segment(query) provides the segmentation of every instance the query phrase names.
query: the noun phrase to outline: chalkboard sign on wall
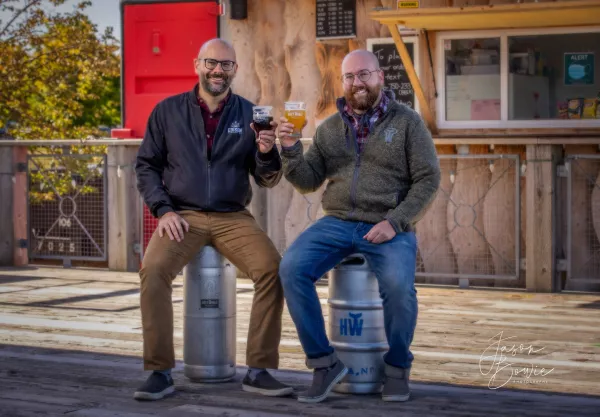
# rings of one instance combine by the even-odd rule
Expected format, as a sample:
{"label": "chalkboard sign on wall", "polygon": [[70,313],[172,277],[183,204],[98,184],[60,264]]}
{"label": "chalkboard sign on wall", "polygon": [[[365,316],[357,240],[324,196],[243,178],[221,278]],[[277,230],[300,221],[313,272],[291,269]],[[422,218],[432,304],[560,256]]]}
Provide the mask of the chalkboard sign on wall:
{"label": "chalkboard sign on wall", "polygon": [[316,0],[316,35],[317,39],[329,39],[352,38],[356,37],[356,0]]}
{"label": "chalkboard sign on wall", "polygon": [[[414,90],[408,76],[407,72],[398,52],[395,44],[391,38],[389,39],[382,39],[368,40],[368,49],[376,55],[379,61],[379,64],[384,73],[385,81],[385,86],[394,91],[397,101],[414,109],[417,109]],[[415,42],[410,38],[404,38],[405,44],[416,71],[418,72],[418,62],[415,62]]]}

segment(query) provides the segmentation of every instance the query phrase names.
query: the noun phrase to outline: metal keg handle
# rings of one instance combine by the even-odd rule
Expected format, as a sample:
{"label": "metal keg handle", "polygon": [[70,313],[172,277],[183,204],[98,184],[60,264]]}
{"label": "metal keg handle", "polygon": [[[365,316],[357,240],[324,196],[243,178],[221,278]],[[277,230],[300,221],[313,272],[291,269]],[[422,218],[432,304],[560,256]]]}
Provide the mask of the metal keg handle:
{"label": "metal keg handle", "polygon": [[340,264],[341,265],[356,265],[361,266],[365,264],[366,262],[366,258],[361,254],[352,254],[344,259]]}

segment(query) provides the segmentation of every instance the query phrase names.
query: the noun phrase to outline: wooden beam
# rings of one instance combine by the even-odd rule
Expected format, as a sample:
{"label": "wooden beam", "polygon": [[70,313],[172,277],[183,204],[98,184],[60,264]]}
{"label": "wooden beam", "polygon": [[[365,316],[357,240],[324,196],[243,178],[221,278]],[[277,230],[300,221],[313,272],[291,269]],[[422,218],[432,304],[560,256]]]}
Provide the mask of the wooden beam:
{"label": "wooden beam", "polygon": [[0,266],[13,266],[14,250],[13,211],[13,188],[14,184],[12,180],[14,170],[13,157],[13,150],[9,147],[0,147],[0,243]]}
{"label": "wooden beam", "polygon": [[[28,249],[19,247],[19,241],[27,241],[28,237],[27,216],[28,209],[27,192],[27,172],[17,172],[15,174],[15,181],[13,185],[13,213],[14,249],[13,266],[24,266],[28,264]],[[24,147],[13,147],[13,169],[16,171],[17,164],[22,163],[25,167],[28,162],[27,158],[28,152],[28,148]]]}
{"label": "wooden beam", "polygon": [[600,2],[596,0],[576,0],[570,1],[523,3],[517,3],[502,5],[479,5],[460,7],[424,7],[412,9],[383,10],[373,11],[369,14],[370,18],[384,25],[399,25],[409,29],[426,29],[430,31],[465,30],[506,29],[518,28],[586,26],[597,25],[600,21]]}
{"label": "wooden beam", "polygon": [[528,291],[543,292],[550,292],[558,290],[555,280],[556,269],[555,265],[556,227],[556,166],[561,157],[562,147],[555,145],[527,145],[527,151],[526,192],[526,287]]}
{"label": "wooden beam", "polygon": [[437,126],[430,107],[424,93],[423,88],[417,75],[412,61],[397,26],[391,23],[388,27],[396,45],[398,51],[403,63],[412,86],[419,101],[419,105],[422,115],[432,134],[437,134]]}
{"label": "wooden beam", "polygon": [[107,158],[108,171],[108,264],[110,270],[134,272],[139,270],[140,260],[139,254],[135,249],[135,245],[141,243],[141,217],[142,213],[141,200],[136,187],[136,179],[134,169],[134,163],[139,146],[135,143],[130,146],[109,146]]}

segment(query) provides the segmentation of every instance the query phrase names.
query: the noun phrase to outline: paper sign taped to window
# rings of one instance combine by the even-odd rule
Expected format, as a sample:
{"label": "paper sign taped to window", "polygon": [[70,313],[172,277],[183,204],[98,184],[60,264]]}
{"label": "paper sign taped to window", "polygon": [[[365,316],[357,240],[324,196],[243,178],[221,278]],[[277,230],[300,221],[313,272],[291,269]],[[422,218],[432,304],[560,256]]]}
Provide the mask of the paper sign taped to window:
{"label": "paper sign taped to window", "polygon": [[500,120],[500,99],[482,99],[478,100],[471,100],[471,116],[470,120]]}

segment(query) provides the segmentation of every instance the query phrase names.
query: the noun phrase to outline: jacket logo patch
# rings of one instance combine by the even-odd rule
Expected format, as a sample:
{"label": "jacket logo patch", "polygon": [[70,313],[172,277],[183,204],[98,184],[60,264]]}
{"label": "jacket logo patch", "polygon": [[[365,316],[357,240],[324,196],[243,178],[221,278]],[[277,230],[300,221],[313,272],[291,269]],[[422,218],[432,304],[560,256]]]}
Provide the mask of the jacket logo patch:
{"label": "jacket logo patch", "polygon": [[240,126],[239,122],[235,121],[234,121],[228,129],[228,133],[231,134],[240,134],[242,133],[242,129]]}
{"label": "jacket logo patch", "polygon": [[393,137],[398,131],[397,129],[392,127],[389,127],[384,130],[385,138],[385,142],[387,143],[391,143],[393,138]]}

